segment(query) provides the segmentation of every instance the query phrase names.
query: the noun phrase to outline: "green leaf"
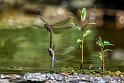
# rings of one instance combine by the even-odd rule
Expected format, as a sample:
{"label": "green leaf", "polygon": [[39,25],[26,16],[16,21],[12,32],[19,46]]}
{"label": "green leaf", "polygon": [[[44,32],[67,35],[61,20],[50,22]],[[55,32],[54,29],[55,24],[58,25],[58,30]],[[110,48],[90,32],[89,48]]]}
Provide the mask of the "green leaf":
{"label": "green leaf", "polygon": [[114,45],[112,44],[108,41],[104,41],[104,46],[105,46]]}
{"label": "green leaf", "polygon": [[88,30],[84,33],[83,37],[84,37],[88,36],[91,32],[91,30]]}
{"label": "green leaf", "polygon": [[100,51],[99,54],[101,56],[99,56],[102,61],[102,53]]}
{"label": "green leaf", "polygon": [[77,39],[77,43],[79,43],[83,41],[81,39]]}
{"label": "green leaf", "polygon": [[82,48],[82,45],[79,45],[79,48]]}
{"label": "green leaf", "polygon": [[102,42],[102,39],[99,35],[98,41],[99,39],[99,42]]}
{"label": "green leaf", "polygon": [[83,30],[80,28],[81,27],[73,23],[71,23],[73,25],[71,26],[78,29],[79,30]]}
{"label": "green leaf", "polygon": [[104,47],[102,40],[103,39],[99,36],[96,42],[96,44],[102,48]]}
{"label": "green leaf", "polygon": [[87,8],[83,8],[80,12],[81,12],[81,18],[82,22],[85,21],[86,17],[86,12],[87,14],[86,9]]}
{"label": "green leaf", "polygon": [[110,49],[105,49],[104,52],[110,51],[114,51]]}

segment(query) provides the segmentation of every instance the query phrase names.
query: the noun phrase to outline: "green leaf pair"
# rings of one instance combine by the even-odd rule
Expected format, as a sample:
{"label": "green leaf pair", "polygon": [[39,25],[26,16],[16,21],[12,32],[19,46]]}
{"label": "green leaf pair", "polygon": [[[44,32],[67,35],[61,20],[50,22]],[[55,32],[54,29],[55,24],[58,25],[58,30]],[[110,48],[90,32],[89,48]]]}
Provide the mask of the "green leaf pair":
{"label": "green leaf pair", "polygon": [[[91,30],[87,30],[83,35],[84,38],[90,34],[91,32]],[[83,41],[81,39],[77,39],[77,43],[79,43]]]}
{"label": "green leaf pair", "polygon": [[87,13],[86,8],[81,9],[83,10],[79,10],[81,15],[81,19],[83,23],[84,22],[86,18]]}
{"label": "green leaf pair", "polygon": [[112,44],[108,41],[103,41],[101,37],[99,36],[96,42],[97,45],[101,47],[113,45],[114,44]]}
{"label": "green leaf pair", "polygon": [[104,47],[104,45],[102,41],[102,37],[101,39],[100,35],[96,41],[96,44],[102,48]]}

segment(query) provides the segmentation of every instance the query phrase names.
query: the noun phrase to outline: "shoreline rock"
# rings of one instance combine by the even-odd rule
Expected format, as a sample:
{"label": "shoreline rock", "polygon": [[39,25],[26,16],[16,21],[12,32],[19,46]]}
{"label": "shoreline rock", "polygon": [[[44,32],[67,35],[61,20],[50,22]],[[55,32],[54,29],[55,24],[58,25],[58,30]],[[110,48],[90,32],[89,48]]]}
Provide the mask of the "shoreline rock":
{"label": "shoreline rock", "polygon": [[0,83],[124,83],[124,77],[120,77],[112,76],[108,75],[99,77],[94,75],[79,74],[75,75],[66,75],[58,74],[52,73],[54,74],[48,73],[45,74],[41,73],[25,73],[24,75],[12,74],[7,74],[3,75],[5,74],[0,74]]}

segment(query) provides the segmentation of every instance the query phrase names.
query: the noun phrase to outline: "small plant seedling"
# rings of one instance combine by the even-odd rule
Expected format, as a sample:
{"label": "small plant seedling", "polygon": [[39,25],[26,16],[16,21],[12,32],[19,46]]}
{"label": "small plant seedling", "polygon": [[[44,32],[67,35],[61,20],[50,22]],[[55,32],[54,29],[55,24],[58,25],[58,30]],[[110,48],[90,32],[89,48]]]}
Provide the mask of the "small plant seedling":
{"label": "small plant seedling", "polygon": [[99,56],[101,60],[101,68],[104,73],[105,67],[104,54],[104,53],[108,51],[113,51],[110,49],[105,49],[106,46],[114,45],[112,44],[108,41],[103,41],[101,37],[99,36],[97,40],[96,39],[96,44],[99,46],[101,51],[99,53],[100,56]]}
{"label": "small plant seedling", "polygon": [[[78,31],[79,29],[82,33],[82,38],[81,39],[77,39],[77,43],[81,43],[80,48],[83,50],[81,52],[82,55],[81,58],[82,56],[81,61],[80,70],[82,68],[83,60],[83,53],[84,49],[83,51],[84,43],[84,38],[90,34],[91,32],[91,30],[86,30],[85,32],[85,29],[87,25],[92,25],[97,23],[94,23],[94,21],[91,22],[90,19],[85,18],[87,17],[87,13],[86,8],[81,9],[83,10],[79,10],[80,14],[81,18],[80,16],[81,20],[81,26],[83,27],[79,28],[81,27],[77,25],[73,23],[71,23],[75,26],[74,27],[78,28]],[[95,20],[94,18],[93,20]]]}

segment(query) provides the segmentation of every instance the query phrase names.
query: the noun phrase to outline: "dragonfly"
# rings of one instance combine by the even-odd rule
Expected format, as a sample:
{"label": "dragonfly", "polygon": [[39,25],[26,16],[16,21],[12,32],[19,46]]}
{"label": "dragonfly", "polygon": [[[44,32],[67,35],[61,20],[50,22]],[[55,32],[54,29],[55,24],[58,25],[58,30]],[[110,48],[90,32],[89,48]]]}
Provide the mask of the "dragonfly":
{"label": "dragonfly", "polygon": [[72,22],[72,21],[71,17],[68,17],[65,19],[56,23],[52,24],[47,23],[42,17],[38,16],[41,20],[45,23],[44,26],[40,25],[36,25],[36,24],[34,25],[41,28],[42,27],[46,28],[49,32],[51,29],[54,34],[59,34],[63,32],[72,28],[73,27]]}
{"label": "dragonfly", "polygon": [[[59,34],[66,30],[73,28],[72,27],[72,23],[71,25],[72,22],[71,17],[69,17],[61,21],[51,25],[45,21],[42,17],[38,16],[45,24],[44,23],[44,27],[50,34],[50,46],[48,50],[49,54],[51,57],[51,66],[53,73],[54,71],[54,66],[55,58],[55,54],[54,49],[52,43],[52,33],[57,34]],[[41,27],[43,26],[36,25],[34,26]]]}

